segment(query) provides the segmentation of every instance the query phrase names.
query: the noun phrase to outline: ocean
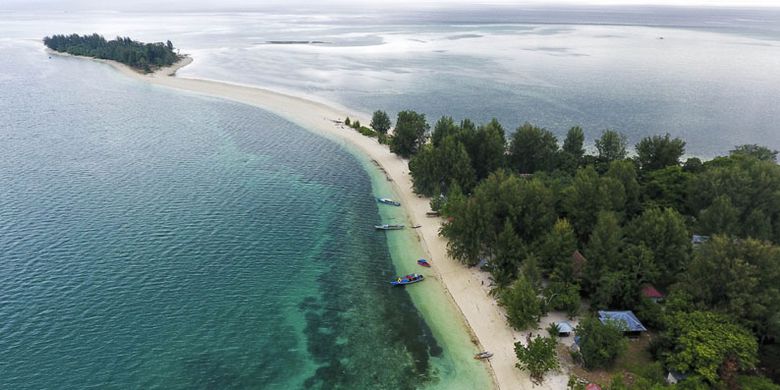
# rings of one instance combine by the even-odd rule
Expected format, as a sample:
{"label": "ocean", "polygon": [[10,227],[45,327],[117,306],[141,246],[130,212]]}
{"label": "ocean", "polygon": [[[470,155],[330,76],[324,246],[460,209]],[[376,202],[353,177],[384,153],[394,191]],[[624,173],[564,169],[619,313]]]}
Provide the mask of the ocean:
{"label": "ocean", "polygon": [[[55,388],[412,388],[473,389],[491,386],[485,366],[469,357],[477,350],[455,309],[434,278],[406,289],[391,289],[387,282],[395,275],[419,270],[414,261],[424,253],[412,231],[377,233],[371,225],[405,220],[399,209],[377,205],[374,196],[393,196],[391,187],[371,163],[347,145],[318,136],[260,109],[162,88],[126,78],[103,63],[46,55],[39,38],[53,33],[98,33],[151,41],[168,39],[196,60],[178,74],[258,86],[303,95],[363,113],[412,109],[426,113],[431,123],[442,114],[484,122],[495,116],[510,130],[528,120],[562,136],[569,126],[582,125],[591,141],[606,127],[624,132],[632,143],[647,135],[666,132],[688,140],[687,154],[708,157],[725,153],[736,144],[758,143],[780,150],[780,98],[778,13],[764,10],[719,11],[565,10],[490,13],[471,11],[401,14],[230,10],[187,12],[120,12],[0,11],[0,261],[0,389]],[[275,44],[270,41],[318,41],[323,43]]]}
{"label": "ocean", "polygon": [[125,77],[107,65],[81,59],[47,55],[36,43],[0,43],[0,67],[0,286],[0,389],[68,388],[264,388],[487,388],[491,380],[484,366],[469,357],[477,351],[456,311],[434,279],[407,289],[391,287],[388,282],[400,272],[421,272],[415,261],[424,254],[412,232],[375,232],[373,224],[405,220],[399,208],[380,209],[374,196],[393,196],[384,176],[353,151],[256,108],[157,87]]}

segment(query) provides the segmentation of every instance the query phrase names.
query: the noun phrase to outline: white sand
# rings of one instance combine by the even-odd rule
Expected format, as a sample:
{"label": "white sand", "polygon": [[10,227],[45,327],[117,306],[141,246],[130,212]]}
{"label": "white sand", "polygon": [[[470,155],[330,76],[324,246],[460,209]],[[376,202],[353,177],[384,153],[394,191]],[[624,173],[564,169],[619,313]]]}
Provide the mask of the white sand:
{"label": "white sand", "polygon": [[[173,66],[148,75],[141,74],[124,65],[111,61],[105,61],[126,75],[154,84],[244,103],[270,111],[306,129],[353,145],[379,164],[393,181],[411,225],[420,224],[421,228],[417,229],[423,246],[429,253],[433,268],[457,305],[484,350],[492,351],[495,356],[489,361],[498,389],[562,389],[566,387],[567,376],[561,373],[550,375],[542,386],[533,386],[527,373],[515,367],[514,341],[525,339],[525,333],[513,331],[507,323],[504,312],[489,295],[488,279],[484,273],[475,268],[465,267],[447,255],[446,240],[437,235],[442,223],[442,218],[428,218],[425,213],[430,210],[428,199],[418,197],[413,191],[407,161],[389,152],[388,147],[334,122],[342,120],[348,116],[367,124],[371,118],[361,117],[333,106],[258,88],[206,80],[171,77],[177,69],[190,63],[192,59],[188,57]],[[472,359],[470,355],[463,359]]]}

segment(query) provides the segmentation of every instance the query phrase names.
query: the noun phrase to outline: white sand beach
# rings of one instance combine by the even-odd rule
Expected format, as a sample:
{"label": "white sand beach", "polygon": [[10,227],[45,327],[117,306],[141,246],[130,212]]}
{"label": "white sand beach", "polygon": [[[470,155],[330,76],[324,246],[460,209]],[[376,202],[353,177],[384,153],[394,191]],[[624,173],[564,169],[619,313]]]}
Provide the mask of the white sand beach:
{"label": "white sand beach", "polygon": [[407,161],[391,153],[386,145],[379,144],[376,139],[363,136],[357,132],[340,124],[348,116],[369,124],[370,118],[329,105],[259,88],[206,80],[174,77],[176,70],[192,62],[192,58],[187,57],[172,67],[161,69],[149,75],[139,73],[122,64],[110,61],[105,61],[124,74],[153,84],[225,99],[258,107],[276,114],[308,130],[351,144],[379,164],[393,181],[411,225],[423,225],[417,231],[423,245],[432,261],[433,269],[461,311],[465,320],[483,349],[493,352],[494,356],[489,362],[497,387],[501,389],[564,389],[568,378],[564,373],[550,374],[542,386],[533,386],[527,373],[515,367],[514,341],[525,339],[525,333],[513,331],[506,321],[504,312],[489,294],[488,279],[485,273],[475,268],[467,268],[447,255],[446,240],[438,235],[442,222],[440,218],[426,217],[426,212],[430,211],[428,199],[419,197],[413,192]]}

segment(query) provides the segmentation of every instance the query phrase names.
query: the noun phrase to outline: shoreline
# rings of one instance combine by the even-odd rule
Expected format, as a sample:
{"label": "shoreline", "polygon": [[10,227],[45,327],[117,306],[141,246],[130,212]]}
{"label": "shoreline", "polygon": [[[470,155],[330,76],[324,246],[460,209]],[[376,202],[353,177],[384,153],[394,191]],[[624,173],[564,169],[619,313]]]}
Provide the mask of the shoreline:
{"label": "shoreline", "polygon": [[[156,85],[246,104],[266,110],[308,130],[353,147],[376,165],[386,176],[391,186],[398,196],[409,225],[423,225],[418,229],[414,229],[420,245],[432,263],[432,270],[439,281],[446,295],[454,303],[469,334],[477,345],[495,354],[485,365],[496,389],[556,389],[565,388],[567,376],[560,374],[550,374],[542,385],[533,385],[528,374],[515,367],[514,342],[524,339],[525,332],[514,331],[507,323],[504,312],[490,295],[486,274],[478,269],[466,267],[447,255],[447,241],[438,234],[444,219],[426,217],[426,212],[430,210],[428,199],[417,196],[412,189],[412,182],[408,167],[408,161],[390,152],[388,147],[339,123],[347,116],[368,124],[371,120],[358,112],[349,113],[327,104],[260,88],[209,80],[173,77],[177,70],[191,63],[193,58],[187,56],[173,65],[145,75],[119,62],[84,57],[110,65],[124,75]],[[52,52],[58,56],[67,54]]]}

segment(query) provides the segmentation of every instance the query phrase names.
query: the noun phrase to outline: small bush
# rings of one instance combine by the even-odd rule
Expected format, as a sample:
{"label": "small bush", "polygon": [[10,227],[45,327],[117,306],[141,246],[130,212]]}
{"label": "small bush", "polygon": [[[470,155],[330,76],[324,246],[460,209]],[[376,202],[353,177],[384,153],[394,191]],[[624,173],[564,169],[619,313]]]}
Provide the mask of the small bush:
{"label": "small bush", "polygon": [[371,137],[375,137],[377,136],[377,132],[369,128],[365,127],[356,128],[357,131],[366,136]]}

